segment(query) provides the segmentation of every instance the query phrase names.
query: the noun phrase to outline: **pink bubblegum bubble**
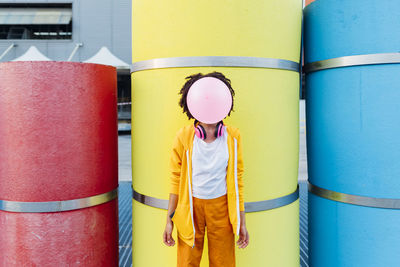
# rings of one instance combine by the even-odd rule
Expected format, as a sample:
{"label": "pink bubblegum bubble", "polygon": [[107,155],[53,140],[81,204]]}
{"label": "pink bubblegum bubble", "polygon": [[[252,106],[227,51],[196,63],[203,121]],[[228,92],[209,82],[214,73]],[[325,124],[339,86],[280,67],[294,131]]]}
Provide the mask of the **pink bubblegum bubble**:
{"label": "pink bubblegum bubble", "polygon": [[196,81],[190,88],[187,97],[187,102],[188,108],[193,117],[199,121],[204,123],[211,124],[216,123],[222,120],[227,116],[231,109],[232,105],[232,96],[230,91],[228,87],[225,83],[218,79],[213,77],[205,77]]}

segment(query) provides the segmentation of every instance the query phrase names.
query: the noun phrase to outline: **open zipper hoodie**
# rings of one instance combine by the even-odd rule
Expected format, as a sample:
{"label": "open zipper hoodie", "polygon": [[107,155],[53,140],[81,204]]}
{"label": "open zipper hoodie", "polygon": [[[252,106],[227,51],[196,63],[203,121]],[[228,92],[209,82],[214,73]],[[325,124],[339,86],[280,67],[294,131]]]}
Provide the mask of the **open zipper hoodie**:
{"label": "open zipper hoodie", "polygon": [[[174,141],[170,162],[171,174],[171,184],[170,193],[179,195],[176,209],[172,219],[177,229],[179,237],[189,246],[194,247],[195,234],[195,229],[193,219],[192,175],[192,159],[193,143],[195,132],[193,125],[189,125],[180,129],[177,134]],[[239,236],[240,220],[240,211],[244,211],[243,188],[242,173],[243,175],[243,165],[240,133],[238,129],[230,126],[225,125],[228,137],[227,141],[229,156],[226,178],[228,207],[229,219],[235,234]]]}

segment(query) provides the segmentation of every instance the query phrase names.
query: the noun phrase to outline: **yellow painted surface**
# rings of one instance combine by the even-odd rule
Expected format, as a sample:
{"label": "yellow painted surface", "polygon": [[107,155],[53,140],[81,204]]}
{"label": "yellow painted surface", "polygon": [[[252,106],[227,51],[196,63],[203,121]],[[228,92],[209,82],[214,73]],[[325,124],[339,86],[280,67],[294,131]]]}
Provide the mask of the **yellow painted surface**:
{"label": "yellow painted surface", "polygon": [[[236,249],[236,259],[238,267],[245,267],[250,266],[258,267],[273,266],[286,267],[299,266],[299,218],[298,214],[299,208],[299,200],[287,206],[281,208],[268,211],[253,213],[248,213],[246,216],[248,228],[250,232],[250,245],[245,249]],[[167,247],[162,242],[162,234],[164,227],[166,212],[159,209],[146,206],[133,200],[133,212],[133,258],[132,256],[133,266],[152,266],[175,267],[177,254],[176,247]],[[201,267],[208,267],[207,246],[205,244],[202,260]],[[177,242],[175,230],[173,237]]]}
{"label": "yellow painted surface", "polygon": [[[207,73],[215,70],[220,71],[230,78],[236,93],[235,100],[235,110],[226,122],[241,129],[245,165],[244,182],[244,194],[246,202],[270,199],[289,194],[295,190],[297,183],[298,149],[298,74],[294,72],[277,70],[230,68],[184,68],[144,71],[133,74],[132,108],[132,132],[133,186],[135,190],[143,194],[163,199],[168,199],[169,177],[169,158],[173,139],[177,130],[183,125],[189,122],[178,106],[179,97],[178,92],[186,75],[199,72]],[[279,255],[286,255],[283,259],[292,263],[278,266],[298,266],[299,245],[298,238],[298,204],[296,208],[284,208],[258,213],[247,214],[248,229],[252,237],[252,246],[238,254],[238,263],[252,262],[253,266],[263,266],[267,254],[270,260],[283,260]],[[168,259],[176,257],[176,250],[162,248],[161,235],[165,222],[166,212],[145,206],[136,210],[134,204],[133,211],[133,225],[144,223],[143,228],[134,226],[133,233],[133,258],[140,257],[135,249],[141,238],[134,234],[158,230],[154,237],[149,236],[147,241],[157,243],[152,249],[160,247],[157,251],[161,258]],[[157,215],[144,213],[146,209],[158,211]],[[175,266],[173,262],[169,262],[167,266]],[[293,228],[289,232],[288,225]],[[158,224],[156,228],[151,224]],[[157,266],[155,262],[151,265]]]}
{"label": "yellow painted surface", "polygon": [[242,68],[178,68],[170,69],[143,71],[133,74],[132,78],[132,165],[133,187],[140,193],[158,198],[167,199],[169,186],[169,159],[173,140],[177,130],[185,124],[191,123],[183,113],[178,105],[179,97],[178,93],[184,82],[186,76],[200,72],[207,73],[215,70],[223,73],[231,79],[232,85],[235,90],[234,110],[229,118],[225,120],[226,124],[233,125],[241,130],[245,171],[244,175],[245,193],[245,201],[258,201],[287,195],[295,190],[297,183],[298,151],[298,74],[290,71]]}
{"label": "yellow painted surface", "polygon": [[[230,78],[236,93],[234,101],[234,111],[225,122],[239,128],[242,134],[244,166],[244,196],[246,202],[270,199],[293,193],[297,185],[298,151],[298,120],[299,74],[295,72],[269,69],[216,67],[199,67],[195,68],[174,68],[142,71],[132,74],[132,163],[133,187],[140,193],[162,199],[168,199],[169,179],[169,160],[173,139],[177,130],[189,122],[178,105],[179,97],[178,93],[188,75],[200,72],[205,73],[220,71]],[[222,0],[218,1],[171,0],[165,1],[133,0],[133,62],[155,58],[189,56],[246,56],[279,58],[299,62],[300,44],[301,0],[235,1]],[[237,251],[237,266],[299,266],[299,208],[298,201],[288,206],[273,210],[247,214],[246,218],[251,240],[248,249]],[[176,266],[176,248],[169,248],[162,244],[162,234],[165,224],[166,212],[133,201],[133,266]],[[204,256],[202,266],[208,266]]]}
{"label": "yellow painted surface", "polygon": [[300,40],[302,5],[302,0],[201,0],[183,0],[132,0],[132,45],[133,49],[132,58],[133,62],[156,58],[191,56],[247,56],[280,58],[298,62],[300,54]]}

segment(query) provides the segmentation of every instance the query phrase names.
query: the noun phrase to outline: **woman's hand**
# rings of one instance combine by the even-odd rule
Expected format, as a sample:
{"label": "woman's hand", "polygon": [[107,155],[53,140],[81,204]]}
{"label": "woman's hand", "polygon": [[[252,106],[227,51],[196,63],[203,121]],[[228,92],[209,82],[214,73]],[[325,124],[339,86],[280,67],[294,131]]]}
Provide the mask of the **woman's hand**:
{"label": "woman's hand", "polygon": [[170,246],[174,246],[176,241],[172,238],[172,234],[174,225],[171,218],[174,215],[172,215],[176,209],[178,200],[178,195],[174,194],[171,193],[169,199],[168,209],[166,221],[166,226],[163,235],[163,241],[165,245]]}
{"label": "woman's hand", "polygon": [[245,248],[248,246],[249,242],[249,235],[246,226],[245,212],[244,211],[240,211],[240,225],[239,234],[239,238],[237,242],[238,248]]}
{"label": "woman's hand", "polygon": [[245,225],[242,225],[240,228],[239,234],[239,238],[237,242],[238,248],[246,248],[248,246],[249,242],[249,235],[247,229]]}
{"label": "woman's hand", "polygon": [[165,245],[169,246],[173,246],[175,245],[175,241],[172,236],[173,228],[173,222],[170,220],[168,220],[163,234],[163,241]]}

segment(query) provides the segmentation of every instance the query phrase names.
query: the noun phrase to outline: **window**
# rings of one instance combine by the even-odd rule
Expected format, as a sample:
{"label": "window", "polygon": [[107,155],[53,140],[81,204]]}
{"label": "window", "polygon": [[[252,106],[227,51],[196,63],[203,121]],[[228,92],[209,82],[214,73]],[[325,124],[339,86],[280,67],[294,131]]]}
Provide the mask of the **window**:
{"label": "window", "polygon": [[0,39],[72,39],[72,4],[0,4]]}
{"label": "window", "polygon": [[121,120],[130,120],[131,118],[131,75],[129,74],[119,74],[117,75],[118,97],[118,119]]}

